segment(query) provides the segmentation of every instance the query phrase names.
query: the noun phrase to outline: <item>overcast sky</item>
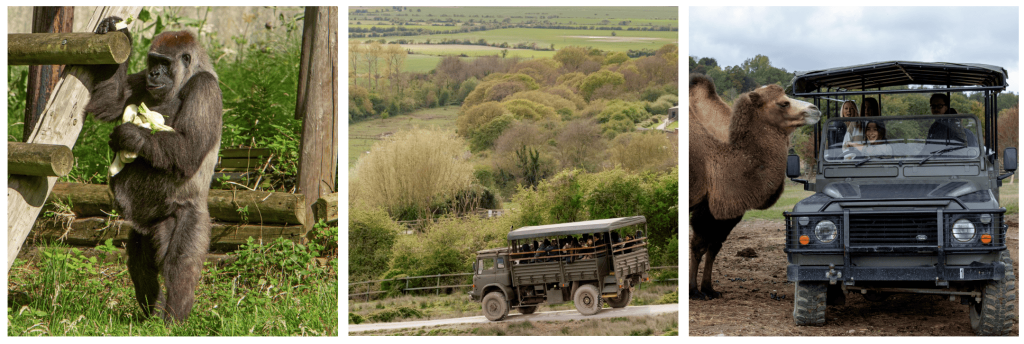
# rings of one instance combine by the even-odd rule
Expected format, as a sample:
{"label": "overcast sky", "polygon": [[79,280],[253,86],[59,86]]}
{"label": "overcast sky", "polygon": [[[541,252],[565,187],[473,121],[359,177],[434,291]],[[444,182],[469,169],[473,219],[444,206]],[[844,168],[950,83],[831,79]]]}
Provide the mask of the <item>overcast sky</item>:
{"label": "overcast sky", "polygon": [[792,72],[846,66],[880,61],[899,60],[938,62],[982,63],[1004,67],[1009,74],[1009,91],[1020,93],[1019,58],[1019,12],[1017,7],[689,7],[689,56],[715,58],[720,66],[738,65],[757,54],[768,56],[773,66]]}

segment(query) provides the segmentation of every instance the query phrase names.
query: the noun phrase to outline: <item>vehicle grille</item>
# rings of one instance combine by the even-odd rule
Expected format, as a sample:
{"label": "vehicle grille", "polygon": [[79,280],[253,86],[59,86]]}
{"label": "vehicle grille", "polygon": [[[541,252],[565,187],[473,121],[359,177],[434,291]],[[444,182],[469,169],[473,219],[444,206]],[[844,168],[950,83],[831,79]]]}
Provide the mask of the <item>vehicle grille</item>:
{"label": "vehicle grille", "polygon": [[[869,216],[858,216],[851,214],[849,232],[851,246],[875,246],[879,245],[892,246],[907,246],[938,245],[938,226],[936,214],[873,214]],[[923,235],[923,241],[918,237]]]}

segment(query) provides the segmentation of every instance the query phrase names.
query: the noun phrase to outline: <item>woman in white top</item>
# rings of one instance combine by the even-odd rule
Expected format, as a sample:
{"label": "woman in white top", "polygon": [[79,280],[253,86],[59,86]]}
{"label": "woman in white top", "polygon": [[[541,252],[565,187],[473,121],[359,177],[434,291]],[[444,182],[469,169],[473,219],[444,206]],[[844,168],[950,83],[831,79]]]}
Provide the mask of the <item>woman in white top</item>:
{"label": "woman in white top", "polygon": [[[863,137],[863,132],[861,123],[856,121],[845,122],[846,126],[846,132],[843,139],[843,152],[847,151],[851,148],[858,148],[862,146],[864,138]],[[859,116],[855,103],[851,100],[847,100],[843,105],[841,109],[841,117],[846,118],[855,118]]]}

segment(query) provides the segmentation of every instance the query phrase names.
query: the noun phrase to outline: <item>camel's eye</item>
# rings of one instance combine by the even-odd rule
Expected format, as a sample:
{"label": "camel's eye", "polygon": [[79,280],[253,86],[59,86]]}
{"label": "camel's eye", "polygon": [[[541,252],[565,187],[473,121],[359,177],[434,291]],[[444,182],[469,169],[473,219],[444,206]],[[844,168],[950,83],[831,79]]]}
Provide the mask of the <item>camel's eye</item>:
{"label": "camel's eye", "polygon": [[777,104],[781,107],[784,108],[785,108],[789,106],[790,104],[790,102],[786,101],[788,102],[782,102]]}

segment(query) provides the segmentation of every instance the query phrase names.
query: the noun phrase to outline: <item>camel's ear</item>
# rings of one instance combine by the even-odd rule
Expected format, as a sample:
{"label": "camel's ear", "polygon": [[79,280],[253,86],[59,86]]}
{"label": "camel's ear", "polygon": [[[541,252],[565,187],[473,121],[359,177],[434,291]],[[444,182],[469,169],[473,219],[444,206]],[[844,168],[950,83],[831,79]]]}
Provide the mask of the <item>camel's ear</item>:
{"label": "camel's ear", "polygon": [[763,100],[761,96],[761,95],[756,92],[749,92],[748,94],[751,102],[755,107],[759,107],[762,106]]}

